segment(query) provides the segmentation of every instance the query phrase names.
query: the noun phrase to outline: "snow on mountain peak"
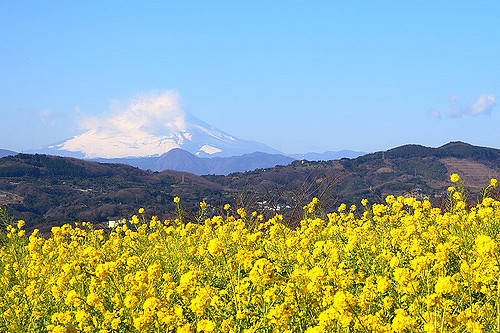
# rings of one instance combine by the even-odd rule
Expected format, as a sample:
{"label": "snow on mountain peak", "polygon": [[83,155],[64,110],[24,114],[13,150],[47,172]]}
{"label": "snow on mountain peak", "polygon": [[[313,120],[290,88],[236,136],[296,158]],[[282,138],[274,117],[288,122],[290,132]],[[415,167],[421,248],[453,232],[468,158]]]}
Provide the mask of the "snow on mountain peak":
{"label": "snow on mountain peak", "polygon": [[200,151],[195,154],[199,155],[202,153],[200,152],[205,152],[205,153],[210,155],[218,153],[222,151],[222,150],[216,147],[214,147],[210,145],[203,145],[200,149]]}
{"label": "snow on mountain peak", "polygon": [[80,124],[85,132],[59,144],[46,149],[47,153],[80,155],[86,158],[114,158],[158,156],[176,148],[181,148],[198,155],[220,155],[228,156],[260,151],[276,153],[277,151],[265,145],[255,142],[240,140],[213,127],[184,112],[181,106],[179,94],[174,91],[167,91],[159,94],[143,95],[135,98],[127,105],[115,108],[115,111],[101,116],[87,118]]}
{"label": "snow on mountain peak", "polygon": [[162,94],[136,97],[129,105],[114,112],[110,115],[87,118],[81,124],[85,132],[70,139],[57,146],[58,149],[73,152],[80,152],[87,158],[103,157],[110,158],[159,155],[174,148],[180,148],[190,135],[184,135],[187,130],[186,117],[180,106],[178,93],[172,91],[168,91]]}

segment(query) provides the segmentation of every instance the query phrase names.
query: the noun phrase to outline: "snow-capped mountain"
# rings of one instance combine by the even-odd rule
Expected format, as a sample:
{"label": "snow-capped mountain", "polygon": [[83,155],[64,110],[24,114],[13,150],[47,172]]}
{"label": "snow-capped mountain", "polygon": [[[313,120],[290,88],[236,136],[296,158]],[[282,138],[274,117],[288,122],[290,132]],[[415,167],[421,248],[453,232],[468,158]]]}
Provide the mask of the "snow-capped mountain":
{"label": "snow-capped mountain", "polygon": [[280,152],[264,144],[252,141],[243,140],[215,128],[183,111],[180,107],[176,92],[168,92],[158,95],[138,98],[125,108],[109,116],[87,119],[82,125],[86,131],[74,137],[36,152],[84,158],[117,158],[159,156],[173,149],[180,148],[200,157],[227,156],[233,156],[252,153],[257,151],[276,154]]}

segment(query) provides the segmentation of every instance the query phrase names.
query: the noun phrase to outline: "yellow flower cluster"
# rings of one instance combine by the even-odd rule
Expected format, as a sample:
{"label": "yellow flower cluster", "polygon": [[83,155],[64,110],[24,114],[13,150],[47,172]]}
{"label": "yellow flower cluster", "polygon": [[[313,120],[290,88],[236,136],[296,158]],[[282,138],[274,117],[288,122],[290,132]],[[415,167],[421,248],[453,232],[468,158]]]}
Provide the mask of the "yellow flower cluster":
{"label": "yellow flower cluster", "polygon": [[8,228],[0,248],[0,331],[65,332],[412,332],[499,332],[500,326],[500,202],[488,197],[471,209],[463,205],[463,196],[452,196],[453,208],[445,213],[426,200],[389,196],[384,204],[361,203],[362,211],[343,205],[334,213],[318,213],[319,201],[315,199],[305,207],[305,217],[296,229],[289,228],[280,214],[263,223],[254,223],[258,215],[239,210],[237,215],[215,216],[200,223],[177,223],[152,218],[148,221],[137,219],[136,224],[119,226],[110,232],[94,229],[90,223],[53,227],[50,237],[43,237],[36,231],[27,237],[24,232],[24,221]]}

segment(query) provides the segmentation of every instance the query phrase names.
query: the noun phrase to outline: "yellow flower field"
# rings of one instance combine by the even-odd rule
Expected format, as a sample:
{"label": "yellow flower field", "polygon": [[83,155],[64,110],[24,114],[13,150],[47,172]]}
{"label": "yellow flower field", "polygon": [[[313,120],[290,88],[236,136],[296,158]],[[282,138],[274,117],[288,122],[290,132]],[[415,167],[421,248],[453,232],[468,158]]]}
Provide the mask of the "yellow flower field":
{"label": "yellow flower field", "polygon": [[[454,186],[449,188],[450,206],[445,213],[426,200],[389,196],[384,204],[371,204],[364,200],[358,207],[341,205],[337,211],[325,215],[317,198],[305,207],[305,217],[296,229],[289,228],[281,215],[261,222],[262,216],[239,209],[232,215],[230,206],[226,205],[227,216],[216,216],[199,223],[189,223],[181,219],[161,221],[154,217],[148,219],[144,210],[132,218],[133,223],[120,225],[111,231],[95,230],[90,223],[53,227],[51,236],[43,237],[36,232],[26,236],[23,220],[7,229],[2,237],[0,256],[0,331],[19,332],[380,332],[500,332],[500,202],[486,196],[477,206],[467,208],[459,177],[452,175]],[[498,186],[498,181],[491,180],[489,187]],[[202,201],[201,212],[208,206]],[[178,208],[182,200],[175,198]]]}

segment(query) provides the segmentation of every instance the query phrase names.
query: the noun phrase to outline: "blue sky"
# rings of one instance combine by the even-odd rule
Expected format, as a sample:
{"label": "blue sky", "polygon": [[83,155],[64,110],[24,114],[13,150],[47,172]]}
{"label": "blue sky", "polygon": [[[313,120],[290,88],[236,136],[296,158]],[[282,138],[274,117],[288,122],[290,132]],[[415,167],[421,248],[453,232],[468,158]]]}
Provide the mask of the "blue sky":
{"label": "blue sky", "polygon": [[125,103],[136,95],[172,90],[179,92],[184,110],[212,125],[238,137],[263,142],[287,153],[347,149],[375,151],[410,143],[438,146],[450,141],[461,140],[474,144],[500,148],[500,112],[498,104],[500,93],[500,1],[416,1],[411,3],[391,1],[364,2],[308,1],[174,1],[151,2],[117,1],[45,2],[0,0],[0,148],[22,151],[61,141],[81,132],[80,124],[86,117],[106,115],[116,102]]}

